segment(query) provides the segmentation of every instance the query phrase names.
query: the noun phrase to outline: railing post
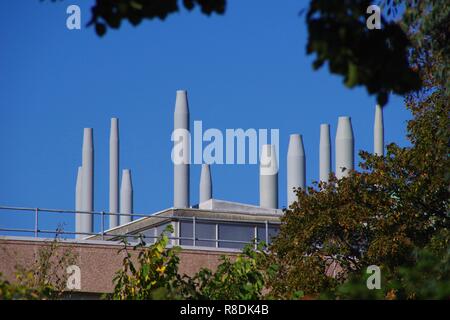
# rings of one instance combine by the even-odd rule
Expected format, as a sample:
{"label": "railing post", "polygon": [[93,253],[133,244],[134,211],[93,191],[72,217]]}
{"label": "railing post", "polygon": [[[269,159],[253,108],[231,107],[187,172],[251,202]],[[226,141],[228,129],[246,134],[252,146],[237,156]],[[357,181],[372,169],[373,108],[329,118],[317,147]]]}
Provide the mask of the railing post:
{"label": "railing post", "polygon": [[216,237],[215,235],[216,244],[216,248],[220,247],[219,246],[219,223],[216,223],[215,226],[215,231]]}
{"label": "railing post", "polygon": [[101,239],[104,240],[104,211],[102,211],[101,214]]}
{"label": "railing post", "polygon": [[255,225],[254,228],[254,234],[252,242],[254,249],[256,250],[258,246],[258,225]]}
{"label": "railing post", "polygon": [[38,216],[39,208],[35,208],[35,227],[34,234],[37,239],[39,231],[38,226]]}
{"label": "railing post", "polygon": [[196,218],[194,215],[193,220],[193,246],[196,246]]}
{"label": "railing post", "polygon": [[268,248],[269,244],[269,237],[268,226],[268,222],[266,219],[265,224],[265,231],[266,245]]}

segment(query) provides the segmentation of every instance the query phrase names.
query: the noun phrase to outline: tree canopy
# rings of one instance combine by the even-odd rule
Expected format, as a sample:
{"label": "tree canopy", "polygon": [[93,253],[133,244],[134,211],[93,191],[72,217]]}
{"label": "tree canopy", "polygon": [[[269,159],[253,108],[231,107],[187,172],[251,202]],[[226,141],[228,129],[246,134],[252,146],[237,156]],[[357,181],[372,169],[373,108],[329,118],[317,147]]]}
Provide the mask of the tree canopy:
{"label": "tree canopy", "polygon": [[[430,255],[435,259],[444,259],[450,249],[449,183],[450,107],[442,85],[432,77],[437,62],[423,70],[423,80],[426,86],[418,92],[408,95],[405,102],[413,117],[408,124],[408,137],[412,147],[400,147],[393,143],[387,146],[387,156],[377,156],[361,150],[361,172],[354,171],[347,177],[338,180],[332,175],[329,183],[319,183],[305,191],[297,190],[298,199],[285,213],[280,233],[273,247],[275,259],[284,270],[273,285],[276,291],[282,296],[300,290],[310,294],[319,294],[338,287],[354,275],[359,275],[370,265],[380,265],[384,274],[389,275],[388,284],[402,280],[402,272],[410,275],[416,273],[402,270],[408,270]],[[442,280],[446,285],[446,294],[450,295],[448,271],[444,270],[446,278]],[[334,278],[324,272],[331,268],[334,272]],[[436,241],[440,249],[436,250]],[[397,289],[396,294],[402,290]]]}
{"label": "tree canopy", "polygon": [[[151,1],[145,0],[97,0],[92,8],[92,16],[87,25],[94,25],[96,33],[102,37],[106,32],[108,27],[115,29],[119,28],[123,20],[126,20],[135,26],[141,23],[145,19],[156,19],[164,20],[167,16],[180,10],[178,0],[155,0]],[[226,0],[182,0],[182,6],[188,10],[191,10],[198,6],[203,14],[210,15],[213,13],[223,14],[225,11]]]}

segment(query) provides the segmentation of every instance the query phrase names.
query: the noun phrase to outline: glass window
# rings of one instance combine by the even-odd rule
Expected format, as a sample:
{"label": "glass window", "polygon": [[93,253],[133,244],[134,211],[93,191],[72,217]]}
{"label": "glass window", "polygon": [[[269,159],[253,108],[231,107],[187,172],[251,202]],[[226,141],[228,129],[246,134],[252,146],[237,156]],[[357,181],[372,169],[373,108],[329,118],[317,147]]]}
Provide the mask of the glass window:
{"label": "glass window", "polygon": [[128,237],[128,241],[131,242],[138,242],[141,235],[145,238],[142,239],[148,244],[149,242],[150,244],[155,242],[155,239],[151,237],[153,237],[155,232],[155,228],[150,228],[143,231],[133,234],[133,236]]}
{"label": "glass window", "polygon": [[[216,238],[216,224],[214,223],[196,222],[195,228],[196,230],[196,239],[208,239],[215,240]],[[214,241],[202,240],[196,240],[196,246],[216,247],[216,242]]]}
{"label": "glass window", "polygon": [[[216,245],[215,238],[216,240],[216,224],[212,223],[200,222],[196,221],[195,228],[196,226],[196,240],[195,245],[198,246],[215,247]],[[180,237],[192,238],[193,232],[193,222],[189,221],[180,221]],[[193,246],[193,240],[187,239],[181,239],[180,242],[181,245],[188,245]],[[205,240],[209,238],[211,240]]]}
{"label": "glass window", "polygon": [[219,239],[221,240],[219,243],[219,247],[226,248],[236,248],[240,249],[244,247],[247,243],[232,242],[228,242],[225,240],[252,242],[255,237],[255,226],[248,224],[227,224],[219,224]]}
{"label": "glass window", "polygon": [[[193,223],[190,221],[180,221],[180,237],[183,238],[192,238],[193,232]],[[192,246],[193,244],[193,240],[187,239],[180,239],[180,245],[185,245]]]}
{"label": "glass window", "polygon": [[259,224],[257,227],[257,238],[258,242],[263,241],[267,243],[266,237],[265,226],[264,224]]}
{"label": "glass window", "polygon": [[151,228],[144,231],[140,233],[145,236],[144,241],[147,243],[154,243],[155,241],[155,237],[154,239],[155,233],[155,228]]}
{"label": "glass window", "polygon": [[[144,241],[149,244],[156,242],[156,240],[170,223],[165,223],[156,227],[150,228],[146,230],[140,232],[135,236],[133,241],[138,241],[139,237],[139,234],[141,234],[145,236]],[[170,236],[174,236],[173,232]]]}
{"label": "glass window", "polygon": [[[140,239],[139,241],[139,234],[134,234],[136,235],[132,235],[126,236],[126,241],[129,243],[127,244],[131,244],[133,245],[139,243]],[[122,237],[119,239],[122,240]]]}
{"label": "glass window", "polygon": [[258,225],[258,236],[257,234],[258,241],[263,241],[267,243],[267,244],[271,244],[272,239],[278,234],[279,227],[277,225],[269,224],[268,227],[268,242],[266,239],[266,233],[265,224],[260,224],[262,225]]}

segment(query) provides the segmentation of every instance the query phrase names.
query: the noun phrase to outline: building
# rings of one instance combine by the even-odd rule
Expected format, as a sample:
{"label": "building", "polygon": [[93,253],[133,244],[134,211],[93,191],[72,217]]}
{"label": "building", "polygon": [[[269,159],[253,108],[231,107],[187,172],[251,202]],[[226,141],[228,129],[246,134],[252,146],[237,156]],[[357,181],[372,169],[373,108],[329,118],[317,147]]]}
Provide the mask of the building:
{"label": "building", "polygon": [[[19,231],[33,233],[35,237],[0,236],[0,272],[9,280],[13,280],[16,265],[32,266],[37,253],[40,249],[49,245],[49,240],[37,236],[55,232],[50,230],[40,230],[38,224],[40,212],[66,213],[75,216],[75,231],[66,231],[61,233],[75,238],[60,240],[60,248],[74,251],[77,256],[76,269],[81,279],[71,289],[75,297],[96,297],[113,289],[112,278],[121,265],[122,257],[117,251],[123,247],[123,239],[132,244],[142,238],[147,243],[153,243],[170,224],[174,228],[170,237],[171,245],[181,246],[180,261],[180,273],[193,274],[202,267],[215,268],[221,255],[236,256],[245,245],[255,246],[262,241],[269,244],[278,231],[283,212],[278,206],[278,156],[274,144],[262,146],[260,154],[260,176],[259,181],[260,193],[259,206],[220,200],[213,198],[213,183],[210,165],[203,163],[199,189],[200,204],[191,206],[189,184],[190,175],[189,110],[186,90],[179,90],[176,95],[173,137],[175,154],[181,155],[178,159],[172,158],[174,166],[173,207],[148,215],[133,213],[133,190],[131,170],[124,168],[119,190],[119,124],[116,118],[111,119],[109,176],[109,212],[94,212],[94,158],[93,129],[85,127],[82,152],[82,165],[78,167],[75,191],[75,210],[58,210],[4,207],[0,209],[30,211],[35,217],[34,229],[13,229],[0,226],[0,231],[5,232]],[[296,200],[294,188],[306,188],[306,158],[301,134],[291,134],[287,156],[287,183],[288,205]],[[340,178],[354,168],[354,138],[350,117],[339,117],[336,138],[336,175]],[[322,124],[320,128],[320,179],[327,182],[331,171],[331,143],[329,124]],[[382,110],[378,105],[376,109],[374,132],[374,152],[382,155],[384,146]],[[101,215],[101,228],[94,229],[94,215]],[[104,228],[107,221],[110,227]]]}

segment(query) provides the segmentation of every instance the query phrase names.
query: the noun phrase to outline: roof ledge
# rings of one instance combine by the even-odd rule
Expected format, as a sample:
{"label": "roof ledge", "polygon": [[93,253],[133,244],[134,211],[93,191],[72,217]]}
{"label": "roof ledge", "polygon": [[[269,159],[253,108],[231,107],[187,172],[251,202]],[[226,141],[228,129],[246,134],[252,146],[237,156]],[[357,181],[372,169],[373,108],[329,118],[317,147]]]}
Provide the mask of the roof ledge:
{"label": "roof ledge", "polygon": [[205,210],[225,212],[235,212],[233,213],[239,212],[253,214],[281,214],[283,213],[281,209],[265,208],[253,205],[227,201],[215,199],[210,199],[203,202],[193,207],[200,209]]}

